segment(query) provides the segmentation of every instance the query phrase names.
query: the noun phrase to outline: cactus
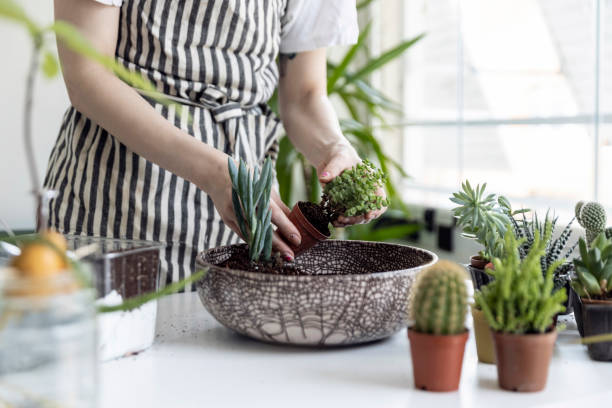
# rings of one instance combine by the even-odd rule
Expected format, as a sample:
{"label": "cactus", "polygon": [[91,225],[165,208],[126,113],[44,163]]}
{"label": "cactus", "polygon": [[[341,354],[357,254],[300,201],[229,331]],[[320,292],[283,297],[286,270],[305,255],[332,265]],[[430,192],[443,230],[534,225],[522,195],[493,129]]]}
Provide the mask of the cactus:
{"label": "cactus", "polygon": [[606,221],[607,221],[605,209],[602,205],[596,202],[590,202],[580,205],[583,202],[579,202],[576,206],[578,223],[585,229],[588,246],[590,245],[595,238],[606,229]]}
{"label": "cactus", "polygon": [[450,335],[462,333],[466,330],[465,321],[467,310],[466,272],[462,267],[452,262],[442,260],[420,274],[413,289],[410,309],[415,331],[438,335]]}
{"label": "cactus", "polygon": [[483,312],[491,328],[496,331],[518,334],[533,333],[542,333],[549,329],[553,322],[553,318],[556,314],[565,310],[563,303],[567,299],[566,291],[560,290],[554,292],[553,273],[565,260],[558,260],[550,265],[544,274],[541,268],[541,258],[545,255],[546,243],[550,240],[551,232],[551,222],[547,221],[545,227],[545,232],[543,238],[538,231],[534,236],[534,243],[525,258],[521,260],[519,253],[519,247],[523,244],[524,239],[517,240],[510,228],[504,236],[505,244],[505,256],[492,260],[496,269],[489,271],[495,279],[475,293],[476,304]]}
{"label": "cactus", "polygon": [[260,175],[256,167],[251,174],[244,161],[240,160],[238,170],[232,158],[228,158],[228,167],[232,185],[232,200],[238,226],[242,236],[249,248],[249,257],[252,262],[262,261],[270,261],[271,255],[273,231],[271,225],[270,196],[273,176],[272,169],[272,163],[270,159],[266,159]]}
{"label": "cactus", "polygon": [[584,201],[580,201],[576,203],[575,208],[575,215],[576,219],[579,219],[580,215],[580,212],[584,204]]}
{"label": "cactus", "polygon": [[612,298],[612,240],[606,238],[605,234],[601,233],[592,242],[589,249],[582,237],[579,242],[580,259],[575,259],[574,263],[576,271],[576,275],[571,283],[572,288],[583,298],[607,299]]}

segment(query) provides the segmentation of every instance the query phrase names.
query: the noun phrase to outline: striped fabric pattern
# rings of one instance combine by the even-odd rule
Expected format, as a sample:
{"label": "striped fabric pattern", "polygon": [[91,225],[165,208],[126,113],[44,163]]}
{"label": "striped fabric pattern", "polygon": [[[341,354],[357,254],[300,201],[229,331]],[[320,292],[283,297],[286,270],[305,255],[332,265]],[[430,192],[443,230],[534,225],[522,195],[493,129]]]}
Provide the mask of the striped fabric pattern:
{"label": "striped fabric pattern", "polygon": [[[241,157],[251,165],[261,165],[266,156],[276,157],[281,125],[265,103],[274,91],[278,78],[275,60],[279,49],[282,17],[287,0],[126,0],[121,7],[119,35],[116,56],[126,67],[146,75],[156,86],[159,92],[184,100],[182,116],[170,108],[149,101],[161,115],[194,137],[236,158]],[[223,224],[209,197],[194,185],[133,153],[107,132],[71,106],[65,114],[57,140],[51,154],[44,184],[46,188],[58,190],[58,197],[50,202],[50,225],[65,233],[126,239],[150,240],[167,243],[161,266],[163,283],[180,280],[193,272],[196,254],[205,249],[237,242],[239,238]]]}

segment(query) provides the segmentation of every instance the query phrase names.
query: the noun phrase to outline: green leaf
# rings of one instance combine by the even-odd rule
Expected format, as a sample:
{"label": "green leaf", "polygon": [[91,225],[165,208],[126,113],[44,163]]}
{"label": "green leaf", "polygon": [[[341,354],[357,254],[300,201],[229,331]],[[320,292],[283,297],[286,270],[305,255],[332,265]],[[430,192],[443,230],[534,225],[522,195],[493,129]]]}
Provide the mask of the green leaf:
{"label": "green leaf", "polygon": [[39,37],[41,29],[27,14],[23,8],[17,3],[12,0],[0,0],[0,17],[4,18],[25,26],[33,37]]}
{"label": "green leaf", "polygon": [[399,57],[409,48],[422,39],[426,35],[423,33],[413,38],[402,42],[400,44],[385,52],[378,57],[370,60],[365,66],[360,69],[351,77],[347,79],[345,85],[362,78],[379,69],[383,66]]}
{"label": "green leaf", "polygon": [[352,46],[345,55],[341,61],[333,70],[329,76],[328,74],[327,87],[328,94],[332,92],[337,82],[346,72],[347,67],[353,60],[360,48],[362,48],[365,40],[369,35],[371,27],[371,23],[368,23],[359,35],[357,43]]}
{"label": "green leaf", "polygon": [[238,190],[238,171],[235,164],[233,159],[230,157],[228,157],[228,169],[233,188],[237,190]]}
{"label": "green leaf", "polygon": [[41,63],[41,68],[45,76],[50,79],[56,77],[59,71],[59,65],[55,56],[47,51],[43,56],[42,65]]}

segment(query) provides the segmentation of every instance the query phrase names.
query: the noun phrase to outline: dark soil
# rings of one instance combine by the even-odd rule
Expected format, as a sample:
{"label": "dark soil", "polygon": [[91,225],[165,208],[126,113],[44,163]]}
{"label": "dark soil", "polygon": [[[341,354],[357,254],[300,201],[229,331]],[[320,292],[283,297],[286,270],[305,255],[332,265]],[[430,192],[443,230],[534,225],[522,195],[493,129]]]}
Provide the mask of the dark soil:
{"label": "dark soil", "polygon": [[330,221],[330,217],[328,215],[320,205],[314,203],[308,202],[299,202],[298,204],[300,209],[302,213],[311,224],[320,232],[326,236],[330,235],[329,225]]}
{"label": "dark soil", "polygon": [[218,265],[218,266],[230,269],[270,274],[275,275],[291,275],[295,276],[304,274],[296,267],[294,263],[284,262],[279,258],[275,258],[273,257],[270,263],[260,262],[251,262],[247,252],[240,252],[238,253],[234,253],[230,258]]}

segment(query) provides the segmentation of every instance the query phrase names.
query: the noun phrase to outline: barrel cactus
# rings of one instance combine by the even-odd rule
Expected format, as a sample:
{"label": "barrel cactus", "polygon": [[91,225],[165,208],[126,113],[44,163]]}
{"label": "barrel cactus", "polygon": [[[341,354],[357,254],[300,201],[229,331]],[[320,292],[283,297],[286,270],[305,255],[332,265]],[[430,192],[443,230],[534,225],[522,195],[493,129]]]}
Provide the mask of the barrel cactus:
{"label": "barrel cactus", "polygon": [[589,202],[585,203],[579,202],[576,206],[576,217],[581,226],[585,229],[587,241],[589,245],[599,234],[605,231],[607,218],[605,210],[603,206],[596,202]]}
{"label": "barrel cactus", "polygon": [[414,321],[413,329],[418,332],[439,335],[449,335],[460,334],[466,330],[465,323],[467,308],[466,272],[462,267],[452,262],[442,260],[420,274],[413,289],[410,310],[411,317]]}

